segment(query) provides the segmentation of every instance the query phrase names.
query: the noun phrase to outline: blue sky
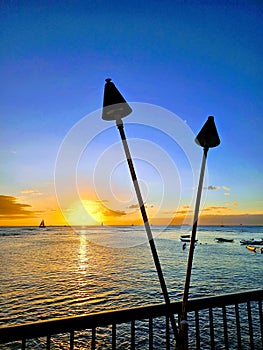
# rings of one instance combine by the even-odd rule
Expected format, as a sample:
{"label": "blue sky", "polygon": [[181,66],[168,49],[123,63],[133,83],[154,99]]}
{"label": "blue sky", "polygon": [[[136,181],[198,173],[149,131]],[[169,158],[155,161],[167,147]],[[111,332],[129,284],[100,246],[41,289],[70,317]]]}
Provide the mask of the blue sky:
{"label": "blue sky", "polygon": [[[196,134],[209,115],[214,115],[221,139],[221,145],[209,153],[208,163],[210,185],[220,189],[208,192],[207,206],[231,207],[234,214],[263,214],[262,109],[263,101],[262,40],[263,26],[262,22],[263,6],[261,1],[44,1],[4,1],[0,3],[1,43],[0,55],[1,87],[0,101],[1,129],[1,175],[0,195],[14,197],[16,202],[30,205],[33,220],[38,220],[38,212],[44,215],[46,210],[56,210],[53,183],[54,166],[59,147],[66,134],[80,119],[102,106],[104,79],[110,76],[128,101],[154,104],[170,110],[181,118]],[[39,196],[27,195],[25,190],[34,190]],[[2,218],[14,222],[11,215]],[[41,209],[40,198],[46,205]],[[222,186],[228,188],[226,197]],[[30,213],[24,217],[30,220]]]}

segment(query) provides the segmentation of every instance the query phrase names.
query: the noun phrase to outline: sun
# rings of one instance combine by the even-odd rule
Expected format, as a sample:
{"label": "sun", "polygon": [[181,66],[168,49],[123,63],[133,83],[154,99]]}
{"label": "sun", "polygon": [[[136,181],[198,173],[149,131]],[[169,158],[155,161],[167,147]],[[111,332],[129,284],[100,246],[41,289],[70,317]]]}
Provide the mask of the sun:
{"label": "sun", "polygon": [[77,226],[82,225],[80,226],[93,225],[99,225],[103,222],[103,218],[102,209],[100,202],[92,200],[80,200],[80,201],[73,203],[72,204],[69,208],[64,211],[64,215],[68,223],[72,226]]}

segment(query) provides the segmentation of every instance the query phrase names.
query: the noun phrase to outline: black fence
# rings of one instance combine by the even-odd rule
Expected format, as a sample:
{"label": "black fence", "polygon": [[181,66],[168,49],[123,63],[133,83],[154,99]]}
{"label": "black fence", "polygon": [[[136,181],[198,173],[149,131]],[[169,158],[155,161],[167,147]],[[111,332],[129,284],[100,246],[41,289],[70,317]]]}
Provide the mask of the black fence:
{"label": "black fence", "polygon": [[[86,315],[55,319],[19,325],[0,327],[0,345],[0,349],[116,349],[175,349],[175,343],[169,321],[169,312],[173,313],[178,321],[181,313],[181,302],[171,303],[170,311],[164,304],[96,313]],[[263,323],[262,308],[263,290],[254,290],[246,292],[194,299],[189,300],[188,309],[188,315],[189,345],[190,349],[241,349],[263,349]]]}

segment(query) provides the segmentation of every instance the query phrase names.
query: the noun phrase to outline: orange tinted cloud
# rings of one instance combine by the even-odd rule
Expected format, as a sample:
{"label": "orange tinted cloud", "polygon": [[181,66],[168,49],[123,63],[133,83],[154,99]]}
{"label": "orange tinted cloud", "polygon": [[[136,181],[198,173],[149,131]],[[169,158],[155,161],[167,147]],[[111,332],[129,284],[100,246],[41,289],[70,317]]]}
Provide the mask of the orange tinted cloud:
{"label": "orange tinted cloud", "polygon": [[127,208],[130,209],[139,209],[139,205],[138,204],[134,204],[132,205],[131,205]]}
{"label": "orange tinted cloud", "polygon": [[202,212],[207,211],[205,212],[210,211],[219,211],[226,210],[230,210],[228,207],[224,206],[209,206],[211,207],[206,207],[202,209]]}
{"label": "orange tinted cloud", "polygon": [[23,194],[33,194],[36,195],[34,194],[38,195],[42,195],[42,193],[37,190],[31,189],[25,189],[20,192]]}
{"label": "orange tinted cloud", "polygon": [[19,200],[15,197],[11,196],[0,195],[0,219],[17,219],[30,218],[34,218],[35,216],[35,212],[27,209],[33,208],[28,204],[18,203],[17,200]]}

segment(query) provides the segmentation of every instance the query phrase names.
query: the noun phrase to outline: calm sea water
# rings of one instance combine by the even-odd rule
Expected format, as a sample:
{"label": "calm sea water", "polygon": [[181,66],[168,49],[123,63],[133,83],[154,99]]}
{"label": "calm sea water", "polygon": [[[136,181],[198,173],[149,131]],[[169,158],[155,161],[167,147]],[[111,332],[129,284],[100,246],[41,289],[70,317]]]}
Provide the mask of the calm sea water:
{"label": "calm sea water", "polygon": [[[146,235],[143,227],[102,227],[71,228],[67,227],[50,227],[43,229],[32,227],[0,227],[0,274],[1,278],[0,299],[0,325],[15,324],[71,315],[78,315],[86,313],[161,303],[163,299]],[[249,252],[239,241],[244,238],[252,238],[259,239],[263,237],[263,227],[237,226],[239,227],[198,227],[198,243],[195,249],[191,284],[190,297],[210,296],[220,294],[262,288],[263,254]],[[172,301],[181,300],[183,291],[189,245],[183,251],[180,235],[188,233],[191,228],[170,226],[164,230],[160,227],[152,227],[159,256],[169,293]],[[216,243],[215,237],[233,238],[234,243]]]}

